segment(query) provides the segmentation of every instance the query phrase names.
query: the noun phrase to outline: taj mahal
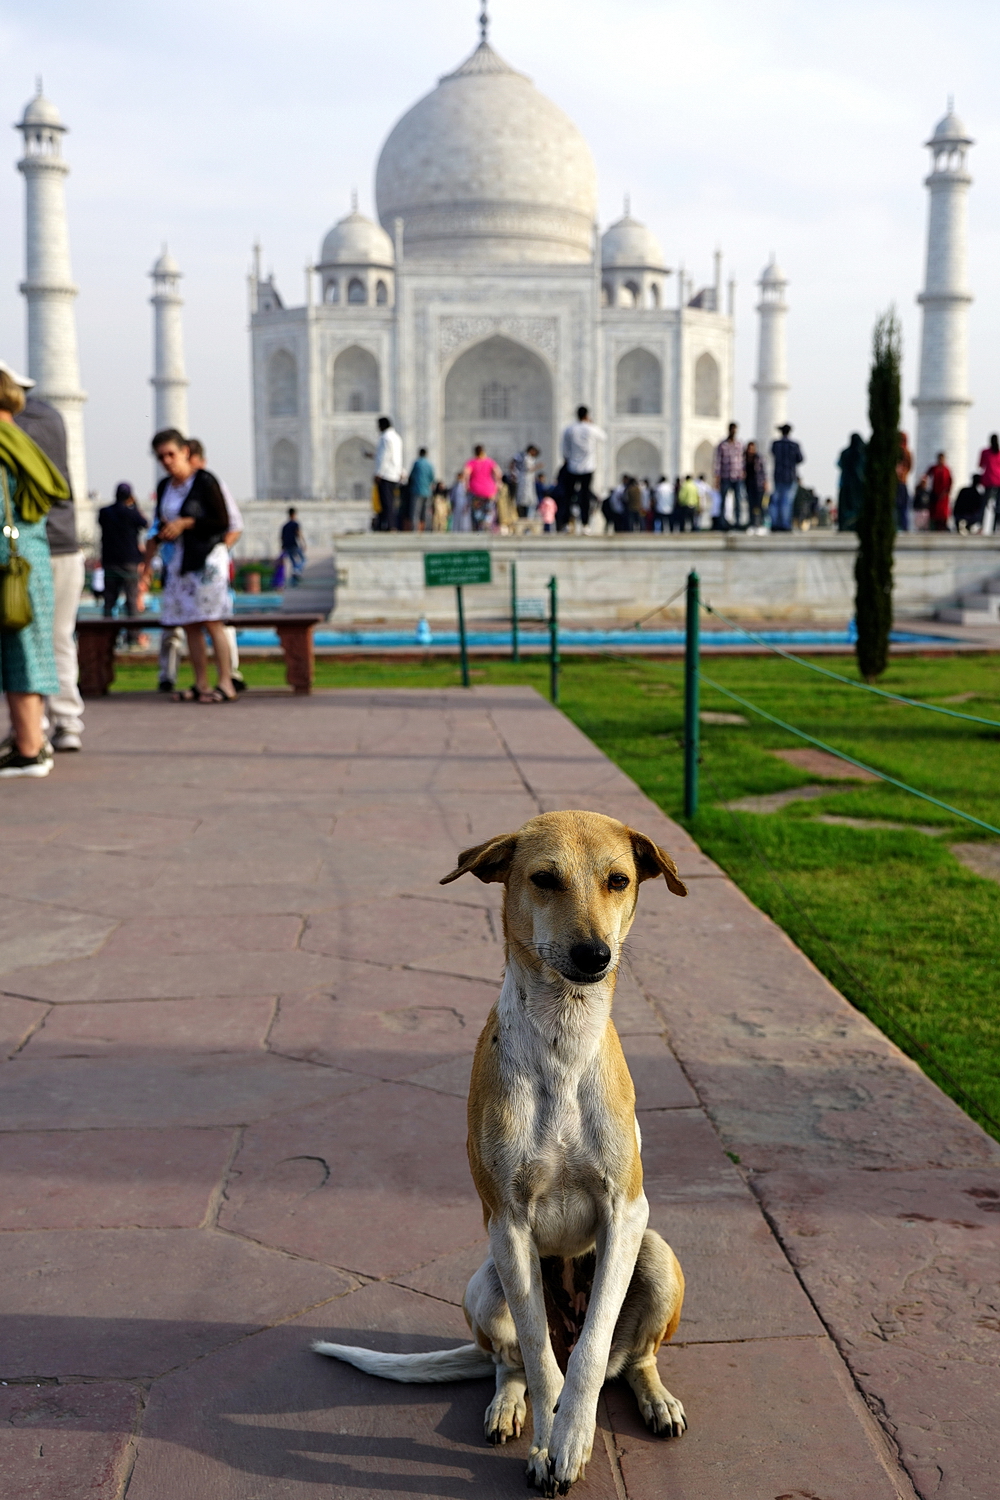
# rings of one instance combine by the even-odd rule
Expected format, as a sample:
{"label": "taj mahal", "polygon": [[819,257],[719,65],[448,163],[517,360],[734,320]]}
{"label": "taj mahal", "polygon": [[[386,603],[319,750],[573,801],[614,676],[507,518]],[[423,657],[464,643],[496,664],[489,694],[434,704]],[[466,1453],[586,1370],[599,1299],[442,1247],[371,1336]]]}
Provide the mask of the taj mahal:
{"label": "taj mahal", "polygon": [[642,475],[707,470],[732,409],[733,351],[732,287],[724,308],[720,256],[716,255],[714,282],[696,291],[682,271],[672,277],[657,237],[628,212],[601,235],[597,221],[597,176],[590,148],[572,121],[492,48],[483,15],[479,46],[397,122],[383,146],[376,170],[377,224],[354,209],[325,235],[305,306],[286,307],[273,277],[250,276],[256,495],[262,498],[359,499],[369,494],[377,414],[389,413],[401,434],[407,465],[424,446],[441,477],[451,480],[479,441],[503,465],[530,441],[539,446],[545,471],[555,477],[559,431],[582,402],[607,434],[595,485],[624,470]]}

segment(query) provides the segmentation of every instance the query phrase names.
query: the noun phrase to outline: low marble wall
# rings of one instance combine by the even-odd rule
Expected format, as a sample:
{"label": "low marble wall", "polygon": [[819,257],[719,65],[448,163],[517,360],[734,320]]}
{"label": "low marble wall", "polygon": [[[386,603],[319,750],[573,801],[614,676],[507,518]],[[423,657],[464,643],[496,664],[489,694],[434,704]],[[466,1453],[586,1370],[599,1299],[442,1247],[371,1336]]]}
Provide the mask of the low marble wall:
{"label": "low marble wall", "polygon": [[276,559],[280,550],[280,533],[290,505],[294,506],[305,537],[308,550],[311,555],[330,554],[331,536],[338,537],[348,533],[364,533],[370,526],[371,506],[369,501],[336,501],[294,500],[290,501],[246,500],[239,502],[244,521],[244,531],[234,550],[236,560],[261,560]]}
{"label": "low marble wall", "polygon": [[[337,622],[455,618],[454,590],[448,588],[424,589],[423,556],[428,549],[451,550],[489,546],[493,555],[493,584],[468,588],[466,598],[470,617],[503,616],[509,612],[510,563],[516,560],[521,600],[543,600],[550,575],[557,575],[562,619],[568,621],[632,621],[655,609],[681,588],[692,565],[699,571],[704,599],[741,618],[846,620],[853,614],[855,538],[852,534],[814,532],[775,537],[725,535],[486,538],[474,535],[362,534],[333,538],[338,582],[336,616]],[[1000,575],[1000,536],[967,538],[943,534],[911,534],[897,538],[894,604],[897,618],[925,616]],[[684,606],[681,598],[669,613],[679,616]]]}

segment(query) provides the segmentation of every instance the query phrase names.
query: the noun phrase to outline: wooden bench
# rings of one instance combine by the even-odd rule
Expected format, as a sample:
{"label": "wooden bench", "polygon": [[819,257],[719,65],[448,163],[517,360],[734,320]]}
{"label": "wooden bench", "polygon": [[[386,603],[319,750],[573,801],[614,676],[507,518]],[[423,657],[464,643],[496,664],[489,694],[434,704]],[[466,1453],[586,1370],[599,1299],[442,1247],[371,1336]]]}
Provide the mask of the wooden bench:
{"label": "wooden bench", "polygon": [[[156,614],[117,617],[79,616],[76,624],[79,667],[79,687],[83,698],[106,696],[115,677],[115,647],[118,634],[124,629],[144,631],[164,628]],[[224,623],[240,629],[266,629],[277,631],[284,655],[286,680],[297,694],[311,694],[314,678],[313,630],[326,618],[322,613],[274,613],[242,614],[228,618]]]}

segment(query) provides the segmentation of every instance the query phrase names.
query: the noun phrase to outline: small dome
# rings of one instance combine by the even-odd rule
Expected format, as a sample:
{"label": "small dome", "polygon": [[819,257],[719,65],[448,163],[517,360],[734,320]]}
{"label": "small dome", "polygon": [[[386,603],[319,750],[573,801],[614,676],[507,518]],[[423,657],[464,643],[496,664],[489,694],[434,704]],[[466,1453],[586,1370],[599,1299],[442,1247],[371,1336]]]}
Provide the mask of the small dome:
{"label": "small dome", "polygon": [[60,130],[64,130],[58,109],[52,102],[45,98],[39,90],[31,101],[26,105],[20,126],[46,126]]}
{"label": "small dome", "polygon": [[636,269],[646,268],[665,271],[663,251],[654,234],[642,224],[628,214],[610,226],[601,239],[601,260],[603,268]]}
{"label": "small dome", "polygon": [[770,262],[763,270],[760,280],[761,285],[787,284],[787,278],[773,255]]}
{"label": "small dome", "polygon": [[178,264],[165,245],[163,251],[154,266],[150,274],[154,276],[178,276],[182,274]]}
{"label": "small dome", "polygon": [[377,167],[376,192],[380,221],[388,228],[397,216],[404,218],[406,256],[515,263],[584,263],[590,260],[597,198],[595,165],[585,140],[571,120],[523,75],[509,66],[484,39],[460,67],[440,79],[437,87],[414,105],[396,124],[383,146]]}
{"label": "small dome", "polygon": [[967,132],[963,123],[950,106],[948,112],[938,123],[931,138],[926,144],[930,146],[935,146],[947,144],[960,144],[971,145],[972,141]]}
{"label": "small dome", "polygon": [[392,266],[395,260],[392,239],[382,228],[355,210],[337,223],[326,236],[321,249],[320,266],[347,265],[365,265]]}

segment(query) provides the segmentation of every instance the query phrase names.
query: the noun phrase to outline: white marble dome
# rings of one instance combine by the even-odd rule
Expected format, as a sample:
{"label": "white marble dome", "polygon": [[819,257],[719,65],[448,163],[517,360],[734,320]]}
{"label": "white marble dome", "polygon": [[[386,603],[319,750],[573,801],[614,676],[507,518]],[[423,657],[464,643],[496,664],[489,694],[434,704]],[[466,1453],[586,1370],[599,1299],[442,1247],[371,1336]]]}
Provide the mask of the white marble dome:
{"label": "white marble dome", "polygon": [[645,269],[666,270],[662,248],[655,235],[643,224],[626,214],[623,218],[611,225],[601,238],[601,262],[604,269]]}
{"label": "white marble dome", "polygon": [[377,208],[382,225],[391,232],[397,217],[403,218],[405,255],[423,259],[495,261],[510,263],[581,263],[591,259],[597,202],[596,169],[587,143],[569,118],[483,41],[469,58],[399,120],[382,149],[376,176]]}
{"label": "white marble dome", "polygon": [[151,276],[181,276],[180,266],[165,245],[162,252],[152,268]]}
{"label": "white marble dome", "polygon": [[948,113],[938,123],[928,144],[930,146],[942,144],[973,144],[962,121],[950,107]]}
{"label": "white marble dome", "polygon": [[39,91],[26,106],[20,126],[45,126],[59,130],[64,130],[58,108]]}
{"label": "white marble dome", "polygon": [[333,227],[325,237],[321,248],[320,265],[324,267],[339,265],[361,266],[370,265],[389,267],[395,263],[393,243],[386,231],[355,209]]}

